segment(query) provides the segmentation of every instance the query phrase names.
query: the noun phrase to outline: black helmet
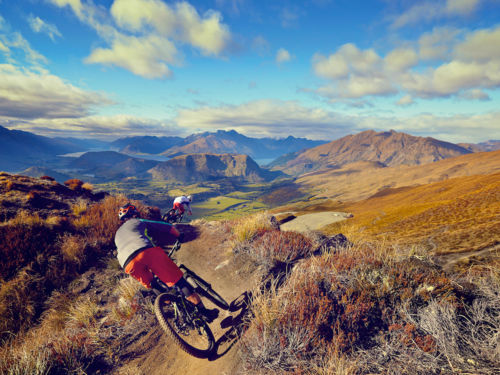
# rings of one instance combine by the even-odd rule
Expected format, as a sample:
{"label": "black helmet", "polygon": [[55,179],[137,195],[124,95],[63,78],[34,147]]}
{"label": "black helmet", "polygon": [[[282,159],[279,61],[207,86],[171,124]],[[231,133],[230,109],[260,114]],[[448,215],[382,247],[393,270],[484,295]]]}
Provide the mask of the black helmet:
{"label": "black helmet", "polygon": [[139,212],[135,206],[129,203],[125,204],[127,205],[122,206],[119,210],[118,216],[120,220],[123,220],[134,216],[140,216]]}

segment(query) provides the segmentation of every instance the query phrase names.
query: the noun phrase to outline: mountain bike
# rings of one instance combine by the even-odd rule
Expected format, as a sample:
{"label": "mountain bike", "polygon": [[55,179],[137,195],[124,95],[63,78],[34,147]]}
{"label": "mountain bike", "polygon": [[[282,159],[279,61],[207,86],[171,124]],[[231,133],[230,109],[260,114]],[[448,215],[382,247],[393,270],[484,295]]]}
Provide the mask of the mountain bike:
{"label": "mountain bike", "polygon": [[172,224],[176,223],[180,223],[182,222],[184,218],[184,214],[179,212],[176,212],[178,211],[174,209],[170,209],[167,213],[162,216],[162,220],[168,223]]}
{"label": "mountain bike", "polygon": [[[165,292],[159,292],[154,303],[154,308],[155,314],[163,330],[172,337],[182,350],[195,357],[202,358],[209,357],[215,345],[215,338],[206,320],[204,315],[200,313],[195,305],[186,299],[181,291],[177,287],[170,288],[159,280],[157,280],[164,288]],[[193,287],[195,292],[209,299],[215,304],[221,308],[228,310],[230,305],[216,292],[212,289],[211,285],[182,264],[178,267],[184,272],[184,277]],[[181,247],[178,242],[172,249],[169,254],[170,257]]]}

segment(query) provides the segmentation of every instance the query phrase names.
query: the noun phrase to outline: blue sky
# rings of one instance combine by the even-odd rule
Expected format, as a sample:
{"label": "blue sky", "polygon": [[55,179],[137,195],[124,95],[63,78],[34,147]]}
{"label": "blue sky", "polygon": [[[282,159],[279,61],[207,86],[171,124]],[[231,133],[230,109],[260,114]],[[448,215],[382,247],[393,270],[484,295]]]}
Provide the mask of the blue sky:
{"label": "blue sky", "polygon": [[280,137],[292,136],[330,140],[369,129],[398,131],[455,142],[478,142],[500,138],[500,0],[388,0],[370,1],[348,0],[260,1],[240,0],[175,1],[155,0],[0,0],[0,125],[12,129],[24,130],[44,135],[110,139],[132,135],[187,135],[201,131],[234,130],[252,137]]}

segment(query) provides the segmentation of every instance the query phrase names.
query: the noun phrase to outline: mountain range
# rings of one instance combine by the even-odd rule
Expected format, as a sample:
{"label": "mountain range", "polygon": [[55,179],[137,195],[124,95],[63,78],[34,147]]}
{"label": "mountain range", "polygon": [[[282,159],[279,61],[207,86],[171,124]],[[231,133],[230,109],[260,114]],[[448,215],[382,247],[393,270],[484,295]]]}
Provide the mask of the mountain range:
{"label": "mountain range", "polygon": [[227,153],[246,154],[255,159],[275,159],[285,154],[312,147],[325,143],[327,141],[317,141],[289,136],[282,139],[247,137],[234,131],[222,131],[194,134],[184,138],[175,136],[169,137],[143,136],[120,138],[112,142],[108,142],[91,139],[61,138],[50,138],[23,131],[13,130],[0,126],[0,142],[3,146],[0,150],[0,170],[11,172],[18,172],[34,166],[55,169],[72,168],[68,165],[68,158],[61,158],[60,155],[96,151],[116,151],[134,157],[145,158],[151,155],[159,155],[164,159],[181,155],[196,153],[210,153],[223,154]]}
{"label": "mountain range", "polygon": [[0,147],[0,170],[9,171],[17,171],[32,166],[39,165],[44,161],[54,159],[57,155],[72,152],[84,151],[86,149],[79,144],[74,143],[69,140],[57,139],[41,136],[28,132],[16,130],[10,130],[4,127],[0,126],[0,143],[3,147]]}
{"label": "mountain range", "polygon": [[301,150],[317,146],[327,141],[316,141],[303,138],[297,138],[290,136],[282,139],[266,138],[253,138],[240,134],[233,130],[229,131],[220,130],[214,133],[207,132],[198,134],[194,134],[185,138],[182,142],[160,153],[166,156],[174,156],[197,153],[230,153],[245,154],[250,156],[255,159],[274,159],[279,157],[284,154]]}
{"label": "mountain range", "polygon": [[[46,175],[56,176],[59,182],[68,177],[84,178],[93,182],[119,180],[131,177],[166,180],[171,179],[181,182],[196,182],[227,177],[235,177],[248,181],[266,181],[284,174],[315,180],[312,176],[343,175],[347,171],[388,167],[420,165],[484,150],[500,149],[500,141],[490,141],[477,144],[455,144],[428,137],[419,137],[395,131],[377,132],[370,130],[351,135],[329,142],[290,137],[280,139],[247,137],[234,131],[222,131],[194,134],[185,138],[144,136],[123,138],[110,142],[70,138],[49,138],[22,131],[10,130],[0,126],[0,140],[3,146],[0,150],[0,170],[11,172],[23,171],[27,175],[37,176]],[[259,167],[254,159],[260,160],[270,157],[277,157],[269,166],[275,173],[270,173]],[[147,160],[152,155],[165,159],[172,158],[167,161]],[[64,157],[59,155],[80,152],[82,156]],[[108,151],[88,151],[92,149],[99,149]],[[108,150],[120,148],[121,152]]]}
{"label": "mountain range", "polygon": [[280,170],[291,175],[298,175],[322,169],[336,169],[353,162],[364,161],[380,163],[380,166],[417,165],[429,163],[452,157],[471,153],[472,151],[458,145],[428,137],[419,137],[394,131],[384,132],[377,132],[369,130],[352,135],[349,135],[334,141],[302,151],[286,155],[274,161],[271,165],[275,170]]}

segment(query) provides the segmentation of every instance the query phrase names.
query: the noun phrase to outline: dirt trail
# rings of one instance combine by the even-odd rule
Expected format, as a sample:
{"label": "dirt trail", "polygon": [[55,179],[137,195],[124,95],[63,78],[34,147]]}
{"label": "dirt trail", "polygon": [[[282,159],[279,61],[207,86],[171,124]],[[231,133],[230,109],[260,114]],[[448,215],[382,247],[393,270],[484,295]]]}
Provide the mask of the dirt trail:
{"label": "dirt trail", "polygon": [[[116,374],[125,375],[133,374],[156,375],[177,374],[202,375],[218,374],[234,375],[245,372],[240,369],[241,363],[238,354],[238,342],[232,337],[228,338],[224,336],[228,332],[232,333],[230,326],[224,329],[220,327],[221,322],[229,316],[236,318],[240,315],[240,310],[232,313],[220,309],[219,318],[209,325],[220,345],[216,353],[219,357],[211,360],[195,358],[180,350],[166,334],[157,326],[136,345],[151,347],[148,351],[129,362],[116,371]],[[176,256],[178,264],[184,264],[203,278],[211,283],[214,289],[229,303],[241,296],[244,292],[249,291],[256,280],[244,265],[236,263],[232,254],[230,244],[219,223],[206,223],[200,226],[179,225],[180,230],[187,233],[187,240]],[[216,307],[204,298],[207,307]]]}
{"label": "dirt trail", "polygon": [[[228,338],[224,335],[231,331],[231,327],[221,328],[221,322],[230,316],[237,319],[241,311],[231,313],[220,309],[220,316],[210,326],[218,343],[217,356],[211,360],[194,358],[178,348],[155,321],[148,333],[136,340],[132,348],[128,348],[130,355],[122,367],[116,369],[112,374],[123,375],[213,375],[241,375],[246,373],[239,355],[239,342],[233,337]],[[187,240],[177,255],[178,264],[184,264],[213,285],[215,290],[229,302],[233,301],[252,288],[258,281],[257,276],[248,265],[238,263],[231,251],[231,246],[222,224],[214,222],[206,222],[201,225],[178,224],[182,232],[187,233]],[[332,222],[346,219],[350,214],[330,212],[302,215],[281,226],[282,230],[316,230]],[[471,256],[498,255],[500,244],[477,252],[451,254],[440,257],[442,266],[450,268],[455,264]],[[204,299],[209,308],[216,307]]]}
{"label": "dirt trail", "polygon": [[[352,216],[351,214],[342,212],[319,212],[317,213],[313,213],[301,215],[296,217],[291,220],[284,223],[280,225],[281,230],[287,231],[291,231],[304,232],[318,230],[322,228],[327,225],[340,221],[342,221]],[[291,215],[294,213],[290,213]]]}
{"label": "dirt trail", "polygon": [[478,259],[485,258],[500,258],[500,244],[492,246],[488,247],[481,250],[476,250],[458,253],[453,253],[441,255],[436,256],[437,263],[441,265],[445,271],[452,271],[454,266],[460,263],[467,262],[474,258]]}

